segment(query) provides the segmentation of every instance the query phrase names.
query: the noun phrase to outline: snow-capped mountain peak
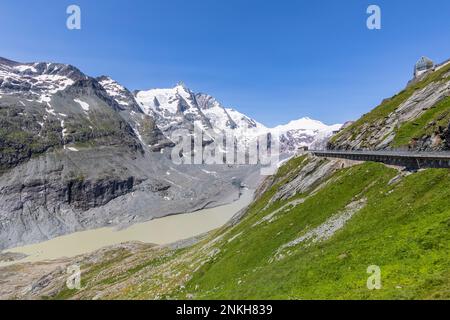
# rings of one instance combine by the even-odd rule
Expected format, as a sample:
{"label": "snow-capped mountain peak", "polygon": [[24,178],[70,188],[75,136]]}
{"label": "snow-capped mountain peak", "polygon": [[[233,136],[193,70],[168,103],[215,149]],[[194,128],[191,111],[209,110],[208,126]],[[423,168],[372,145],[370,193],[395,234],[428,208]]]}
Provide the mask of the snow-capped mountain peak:
{"label": "snow-capped mountain peak", "polygon": [[291,130],[296,130],[300,129],[309,130],[324,130],[330,127],[326,125],[320,121],[312,119],[308,117],[304,117],[299,119],[290,121],[288,124],[276,126],[277,127],[273,128],[275,131],[284,132]]}
{"label": "snow-capped mountain peak", "polygon": [[73,66],[65,64],[40,62],[34,63],[20,63],[2,58],[0,58],[0,94],[17,95],[25,95],[27,99],[37,101],[48,101],[52,95],[69,87],[79,80],[88,78],[83,73]]}
{"label": "snow-capped mountain peak", "polygon": [[107,76],[102,76],[97,78],[97,80],[110,97],[115,100],[115,101],[123,111],[124,109],[129,110],[136,112],[142,113],[142,110],[139,105],[132,93],[126,88],[116,81],[111,78]]}
{"label": "snow-capped mountain peak", "polygon": [[146,91],[138,91],[135,95],[137,101],[144,112],[155,117],[158,125],[169,139],[174,130],[183,129],[193,130],[194,125],[200,126],[203,130],[212,129],[219,131],[232,133],[241,141],[245,143],[258,136],[269,133],[280,135],[282,151],[292,152],[303,146],[310,146],[329,137],[334,132],[340,129],[341,125],[328,126],[319,121],[305,117],[274,128],[269,128],[233,108],[226,108],[212,96],[202,93],[195,93],[181,83],[170,89],[154,89]]}
{"label": "snow-capped mountain peak", "polygon": [[176,87],[165,89],[153,89],[145,91],[138,91],[135,96],[137,100],[143,109],[147,113],[151,111],[162,115],[164,116],[175,115],[180,112],[186,111],[179,107],[179,103],[183,102],[188,105],[182,106],[192,108],[192,95],[190,91],[181,85],[174,86]]}
{"label": "snow-capped mountain peak", "polygon": [[308,117],[304,117],[290,122],[287,124],[278,126],[270,130],[279,135],[282,143],[282,147],[286,151],[292,152],[301,147],[309,147],[315,149],[324,149],[329,138],[343,126],[339,124],[329,126],[317,120],[312,119]]}
{"label": "snow-capped mountain peak", "polygon": [[47,115],[57,114],[54,104],[61,106],[61,116],[57,115],[58,120],[66,125],[68,120],[63,118],[72,112],[79,113],[84,117],[88,117],[87,102],[80,103],[76,100],[67,102],[67,96],[94,93],[127,120],[141,142],[153,146],[160,137],[166,144],[176,130],[185,129],[192,133],[195,126],[205,130],[211,130],[232,133],[242,144],[269,132],[281,137],[281,148],[285,151],[294,151],[301,146],[312,146],[332,135],[341,125],[328,126],[319,121],[308,118],[302,118],[273,128],[269,128],[233,108],[226,107],[209,94],[194,92],[181,82],[170,88],[131,92],[118,82],[107,76],[92,78],[88,77],[75,67],[67,64],[39,62],[33,63],[22,63],[0,58],[0,95],[19,98],[18,104],[35,104],[37,108],[43,106]]}
{"label": "snow-capped mountain peak", "polygon": [[130,102],[128,101],[129,97],[127,97],[127,90],[121,85],[120,84],[109,77],[105,76],[103,76],[97,79],[102,86],[107,92],[111,97],[113,97],[118,104],[124,106],[128,106]]}

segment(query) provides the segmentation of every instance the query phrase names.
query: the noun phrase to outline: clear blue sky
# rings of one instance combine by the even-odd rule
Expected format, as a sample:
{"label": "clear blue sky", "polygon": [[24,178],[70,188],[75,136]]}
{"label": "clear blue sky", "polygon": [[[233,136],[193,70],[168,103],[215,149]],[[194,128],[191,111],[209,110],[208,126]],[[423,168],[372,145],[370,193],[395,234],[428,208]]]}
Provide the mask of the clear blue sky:
{"label": "clear blue sky", "polygon": [[[172,86],[183,80],[192,90],[210,93],[226,105],[234,107],[267,125],[275,125],[307,115],[331,124],[357,118],[374,107],[383,99],[399,91],[411,77],[413,65],[421,55],[426,55],[436,61],[450,59],[450,0],[420,0],[344,0],[340,1],[262,0],[107,0],[44,0],[40,1],[18,0],[0,0],[0,22],[2,33],[0,56],[21,61],[54,61],[74,64],[87,74],[94,76],[108,74],[132,90]],[[369,4],[378,4],[382,10],[382,30],[372,32],[366,28],[366,10]],[[68,4],[78,4],[82,10],[82,31],[70,31],[65,28]]]}

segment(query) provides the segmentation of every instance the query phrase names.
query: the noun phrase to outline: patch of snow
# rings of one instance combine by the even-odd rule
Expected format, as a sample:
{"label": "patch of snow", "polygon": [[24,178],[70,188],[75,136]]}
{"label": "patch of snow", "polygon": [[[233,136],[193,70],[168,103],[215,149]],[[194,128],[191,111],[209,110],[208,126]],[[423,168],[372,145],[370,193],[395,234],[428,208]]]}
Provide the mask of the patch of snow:
{"label": "patch of snow", "polygon": [[119,83],[108,77],[107,77],[99,82],[108,94],[109,95],[119,104],[125,106],[129,106],[129,102],[126,100],[130,99],[127,96],[127,89],[121,85]]}
{"label": "patch of snow", "polygon": [[90,105],[88,103],[84,102],[79,99],[74,99],[74,102],[78,103],[85,112],[88,112],[90,108]]}
{"label": "patch of snow", "polygon": [[46,112],[54,116],[56,116],[56,115],[55,111],[51,108],[46,108]]}
{"label": "patch of snow", "polygon": [[39,103],[47,103],[47,104],[51,101],[51,97],[48,95],[44,94],[43,96],[42,94],[38,100]]}
{"label": "patch of snow", "polygon": [[50,94],[54,94],[65,89],[69,86],[73,84],[74,82],[73,80],[64,76],[43,74],[33,78],[37,79],[37,83],[32,86],[35,87],[44,87]]}
{"label": "patch of snow", "polygon": [[66,149],[66,146],[64,142],[64,139],[67,133],[67,129],[65,127],[65,122],[64,120],[60,120],[60,123],[62,130],[63,128],[62,133],[62,138],[64,146],[64,149]]}
{"label": "patch of snow", "polygon": [[209,171],[204,169],[200,170],[204,172],[204,173],[212,175],[216,175],[218,173],[214,171]]}
{"label": "patch of snow", "polygon": [[17,65],[19,66],[15,66],[14,69],[18,70],[20,72],[24,72],[28,70],[30,70],[35,73],[37,73],[37,71],[35,67],[27,65]]}
{"label": "patch of snow", "polygon": [[133,127],[134,128],[132,128],[134,132],[138,138],[140,142],[144,145],[145,145],[144,141],[140,133],[137,129]]}

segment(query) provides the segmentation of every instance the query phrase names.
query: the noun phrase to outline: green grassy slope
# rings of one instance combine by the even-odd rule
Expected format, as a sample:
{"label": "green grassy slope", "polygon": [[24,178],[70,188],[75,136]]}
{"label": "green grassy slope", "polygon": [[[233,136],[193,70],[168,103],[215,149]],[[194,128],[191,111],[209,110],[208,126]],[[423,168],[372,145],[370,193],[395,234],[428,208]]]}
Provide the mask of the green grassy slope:
{"label": "green grassy slope", "polygon": [[417,140],[425,136],[431,136],[433,133],[441,131],[449,125],[450,121],[450,98],[446,98],[424,113],[419,118],[409,122],[404,123],[398,130],[392,144],[395,147],[399,147],[407,145],[413,140]]}
{"label": "green grassy slope", "polygon": [[[186,290],[196,292],[196,298],[240,298],[244,299],[257,298],[305,299],[318,298],[351,299],[400,298],[413,299],[450,297],[450,233],[450,172],[446,170],[428,170],[411,175],[396,184],[388,185],[389,181],[398,173],[380,164],[367,163],[359,166],[343,170],[336,175],[338,179],[304,202],[282,214],[274,222],[252,227],[255,222],[273,209],[284,203],[278,203],[264,211],[259,210],[263,204],[255,204],[245,220],[228,235],[227,240],[238,234],[242,234],[231,242],[225,241],[220,248],[221,252],[214,260],[198,271],[188,285]],[[367,205],[350,220],[344,227],[328,240],[317,243],[301,244],[289,249],[281,260],[273,259],[279,247],[319,225],[350,202],[361,198],[367,198]],[[368,276],[366,272],[368,265],[377,265],[381,268],[383,289],[374,291],[368,290],[366,286]]]}
{"label": "green grassy slope", "polygon": [[[379,122],[386,118],[417,91],[423,89],[432,83],[449,80],[450,64],[439,70],[431,73],[420,81],[409,86],[394,96],[385,100],[378,106],[368,113],[364,115],[354,123],[337,134],[330,140],[330,144],[338,147],[343,141],[354,140],[362,131],[367,139],[373,132],[364,128],[377,127]],[[428,122],[424,123],[420,121],[420,125],[415,120],[403,125],[399,130],[396,127],[396,136],[391,146],[396,148],[408,145],[411,139],[422,137],[432,132],[431,128],[437,128],[433,125],[427,126]],[[426,111],[421,120],[430,120],[429,122],[435,120],[446,126],[450,123],[448,115],[443,122],[440,118],[443,114],[437,114],[435,109],[449,109],[448,101],[445,106],[440,102],[436,107]],[[414,126],[414,130],[409,129]]]}
{"label": "green grassy slope", "polygon": [[[378,163],[366,163],[339,170],[326,181],[322,180],[313,185],[309,190],[285,200],[270,202],[279,189],[291,181],[312,161],[323,163],[328,160],[298,157],[286,163],[272,179],[270,185],[250,207],[242,221],[215,231],[194,246],[177,250],[147,246],[137,250],[116,249],[106,253],[101,259],[88,259],[82,263],[82,291],[70,291],[61,286],[61,292],[45,298],[62,299],[91,299],[101,293],[101,299],[356,299],[450,299],[450,169],[429,169],[407,175]],[[327,238],[317,240],[309,239],[291,246],[286,245],[329,221],[333,217],[341,217],[351,203],[362,203],[349,220]],[[372,265],[380,266],[382,289],[369,291],[366,284],[369,276],[367,268]]]}

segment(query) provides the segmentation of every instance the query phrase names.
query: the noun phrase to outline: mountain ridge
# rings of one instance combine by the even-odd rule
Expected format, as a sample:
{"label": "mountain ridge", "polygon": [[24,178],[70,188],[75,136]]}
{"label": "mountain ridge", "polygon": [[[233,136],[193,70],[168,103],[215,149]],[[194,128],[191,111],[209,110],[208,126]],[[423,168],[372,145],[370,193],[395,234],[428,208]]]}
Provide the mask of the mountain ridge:
{"label": "mountain ridge", "polygon": [[[285,125],[281,125],[271,128],[264,125],[233,108],[223,106],[216,98],[204,93],[194,93],[184,85],[178,85],[168,89],[152,89],[145,91],[135,91],[135,97],[145,113],[154,115],[158,120],[163,131],[168,138],[175,130],[182,128],[192,131],[192,122],[203,130],[212,129],[232,133],[241,141],[247,141],[257,136],[270,133],[280,135],[282,152],[295,152],[300,147],[309,147],[313,145],[319,148],[325,145],[328,138],[341,128],[340,124],[328,126],[319,121],[306,117],[294,120]],[[189,118],[188,124],[184,119]]]}
{"label": "mountain ridge", "polygon": [[[281,134],[283,143],[282,150],[288,152],[295,152],[298,147],[309,146],[315,142],[315,136],[320,133],[320,140],[328,138],[331,134],[339,129],[340,125],[327,126],[317,120],[317,127],[310,126],[315,121],[306,117],[292,121],[287,124],[269,128],[233,108],[224,107],[217,99],[206,93],[195,93],[183,84],[178,84],[172,88],[141,90],[136,90],[132,92],[110,77],[105,75],[94,78],[87,77],[78,68],[67,64],[42,62],[22,63],[3,58],[4,64],[12,68],[8,75],[4,69],[0,71],[0,75],[3,79],[0,89],[10,86],[12,90],[20,84],[25,89],[36,88],[37,84],[42,84],[42,94],[40,98],[46,100],[48,96],[64,90],[75,82],[81,79],[93,81],[97,81],[115,102],[120,110],[127,108],[134,112],[143,113],[155,119],[155,134],[163,140],[158,131],[162,126],[165,137],[169,140],[172,132],[177,129],[183,128],[192,131],[193,125],[197,125],[204,129],[213,129],[234,132],[238,138],[245,141],[251,139],[256,135],[266,134],[270,132]],[[52,85],[52,79],[58,80],[59,85]],[[164,146],[170,144],[167,140],[160,144]],[[134,132],[139,131],[139,126],[135,125]],[[154,139],[149,144],[157,144]],[[37,80],[32,77],[38,73]],[[20,76],[24,77],[25,81],[21,81]],[[41,72],[48,77],[41,76]],[[141,142],[146,143],[144,138]],[[309,124],[307,120],[312,120]],[[306,124],[306,128],[301,126]]]}
{"label": "mountain ridge", "polygon": [[[225,204],[238,198],[242,184],[252,186],[257,182],[258,167],[242,167],[234,166],[202,171],[202,166],[175,166],[170,157],[170,148],[173,143],[163,135],[152,116],[142,112],[130,91],[105,77],[94,78],[86,75],[74,66],[52,63],[33,63],[23,64],[2,58],[0,67],[0,249],[46,240],[63,234],[110,225],[125,226],[157,217]],[[217,172],[214,176],[208,172]]]}
{"label": "mountain ridge", "polygon": [[383,99],[381,104],[363,116],[357,121],[345,128],[331,139],[328,145],[329,149],[362,150],[400,150],[423,151],[438,151],[450,149],[450,116],[448,112],[450,104],[450,62],[447,61],[428,70],[408,83],[407,87],[389,99]]}

